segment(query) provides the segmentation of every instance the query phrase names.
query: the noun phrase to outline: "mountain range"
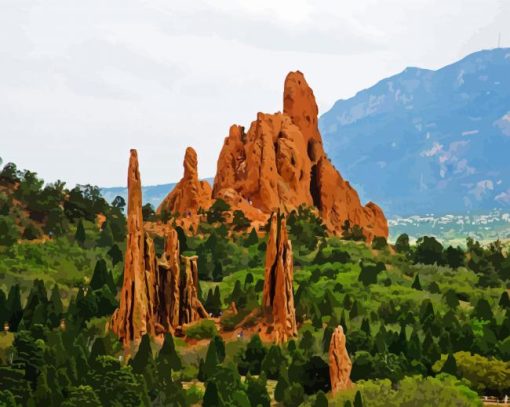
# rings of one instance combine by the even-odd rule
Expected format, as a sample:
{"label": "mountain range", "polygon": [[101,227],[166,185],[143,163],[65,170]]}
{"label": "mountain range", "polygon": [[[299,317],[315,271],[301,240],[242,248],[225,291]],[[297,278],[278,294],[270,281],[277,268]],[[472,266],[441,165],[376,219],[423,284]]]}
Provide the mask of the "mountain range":
{"label": "mountain range", "polygon": [[[457,62],[437,70],[431,70],[411,67],[396,75],[382,80],[370,88],[361,91],[351,98],[337,101],[332,108],[320,117],[319,124],[326,152],[344,177],[357,189],[362,201],[376,201],[389,216],[475,212],[510,207],[510,48],[499,48],[474,53]],[[143,187],[144,200],[156,207],[176,184],[165,184]],[[110,201],[117,195],[126,196],[127,188],[102,188],[103,195]]]}
{"label": "mountain range", "polygon": [[463,213],[467,211],[481,211],[510,206],[510,48],[500,48],[474,53],[455,63],[435,71],[417,68],[408,68],[396,75],[383,80],[349,99],[337,101],[332,108],[320,117],[320,127],[327,152],[344,177],[351,181],[363,199],[376,201],[388,215]]}

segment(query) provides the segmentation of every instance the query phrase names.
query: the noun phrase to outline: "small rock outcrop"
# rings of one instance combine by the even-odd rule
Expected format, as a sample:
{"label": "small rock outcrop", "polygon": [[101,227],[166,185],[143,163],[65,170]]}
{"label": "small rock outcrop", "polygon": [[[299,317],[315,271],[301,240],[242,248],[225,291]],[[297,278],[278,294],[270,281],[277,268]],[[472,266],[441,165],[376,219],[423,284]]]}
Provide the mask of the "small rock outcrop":
{"label": "small rock outcrop", "polygon": [[183,163],[184,169],[184,173],[183,177],[175,187],[162,202],[158,208],[157,212],[167,211],[173,214],[177,213],[184,217],[189,216],[196,215],[200,208],[206,210],[211,206],[212,200],[211,196],[212,194],[211,188],[207,181],[200,181],[198,177],[198,172],[197,168],[198,162],[196,151],[191,147],[187,147]]}
{"label": "small rock outcrop", "polygon": [[183,257],[185,268],[184,278],[181,278],[181,260],[178,235],[174,228],[169,228],[166,234],[165,249],[161,258],[157,258],[153,240],[143,229],[141,183],[136,149],[131,151],[128,173],[128,210],[127,215],[128,231],[124,270],[124,277],[119,306],[115,311],[110,322],[110,328],[126,346],[139,343],[143,334],[157,335],[167,332],[173,332],[180,325],[196,321],[201,318],[207,318],[207,314],[198,297],[198,279],[197,256],[189,258]]}
{"label": "small rock outcrop", "polygon": [[259,113],[247,132],[243,127],[235,125],[231,127],[220,154],[212,194],[214,199],[227,196],[231,205],[237,209],[242,209],[250,220],[258,220],[263,213],[267,217],[272,212],[279,209],[287,213],[303,204],[316,207],[330,233],[341,235],[343,222],[348,219],[351,225],[358,225],[362,227],[366,236],[370,240],[375,236],[388,236],[387,221],[381,209],[372,202],[363,207],[356,191],[342,177],[329,160],[324,150],[318,126],[318,109],[313,92],[300,71],[289,73],[285,81],[283,102],[284,106],[283,113],[267,114]]}
{"label": "small rock outcrop", "polygon": [[332,335],[329,350],[329,363],[331,386],[333,395],[339,391],[351,388],[353,384],[350,379],[350,375],[352,368],[352,363],[349,357],[346,347],[346,338],[342,326],[338,326],[334,331]]}
{"label": "small rock outcrop", "polygon": [[292,246],[287,234],[285,217],[274,213],[271,217],[271,223],[267,245],[264,283],[262,301],[262,307],[270,325],[272,326],[272,336],[276,343],[281,343],[286,342],[289,338],[297,336],[297,327],[294,303],[293,286],[293,263]]}

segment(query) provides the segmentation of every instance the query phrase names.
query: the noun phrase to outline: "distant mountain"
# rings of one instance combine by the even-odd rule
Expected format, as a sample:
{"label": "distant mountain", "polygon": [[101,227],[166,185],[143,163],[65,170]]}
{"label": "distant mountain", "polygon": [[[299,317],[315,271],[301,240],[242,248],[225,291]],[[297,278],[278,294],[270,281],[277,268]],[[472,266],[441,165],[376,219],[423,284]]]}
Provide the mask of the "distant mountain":
{"label": "distant mountain", "polygon": [[[149,186],[142,186],[142,195],[144,204],[149,203],[156,209],[169,192],[175,187],[176,183],[170,183],[168,184],[164,184]],[[117,196],[121,196],[127,201],[127,187],[109,187],[107,188],[101,188],[101,192],[103,196],[108,202],[112,202],[113,199]],[[212,185],[214,178],[206,178],[205,180]]]}
{"label": "distant mountain", "polygon": [[482,51],[472,54],[457,62],[436,71],[409,67],[399,74],[386,79],[346,100],[340,100],[320,118],[320,127],[326,151],[343,176],[353,184],[363,199],[377,202],[388,215],[403,215],[437,213],[462,213],[510,206],[510,48]]}

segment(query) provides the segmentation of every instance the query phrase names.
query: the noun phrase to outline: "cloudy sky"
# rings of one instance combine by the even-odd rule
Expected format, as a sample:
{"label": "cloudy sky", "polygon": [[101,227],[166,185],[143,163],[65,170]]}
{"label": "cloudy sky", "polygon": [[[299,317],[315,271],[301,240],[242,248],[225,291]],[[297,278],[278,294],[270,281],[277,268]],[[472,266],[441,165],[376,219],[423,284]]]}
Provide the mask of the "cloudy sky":
{"label": "cloudy sky", "polygon": [[198,151],[200,176],[214,176],[218,153],[232,123],[248,126],[258,111],[271,112],[282,110],[282,82],[288,70],[301,70],[314,90],[321,112],[328,110],[337,99],[351,97],[358,91],[409,66],[437,69],[477,50],[497,47],[499,32],[502,46],[510,46],[510,0],[246,0],[242,1],[210,0],[107,0],[0,0],[0,157],[37,172],[48,181],[62,179],[71,184],[90,183],[102,186],[125,185],[129,148],[138,148],[144,185],[172,182],[181,178],[184,148],[190,144]]}

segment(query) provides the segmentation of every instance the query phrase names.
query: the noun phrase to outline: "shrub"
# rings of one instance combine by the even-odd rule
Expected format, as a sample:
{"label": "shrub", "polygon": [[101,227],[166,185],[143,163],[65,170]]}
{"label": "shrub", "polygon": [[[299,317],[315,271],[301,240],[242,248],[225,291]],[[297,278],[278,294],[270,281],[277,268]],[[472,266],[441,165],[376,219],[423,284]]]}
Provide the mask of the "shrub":
{"label": "shrub", "polygon": [[218,334],[217,330],[214,320],[205,319],[187,327],[185,330],[185,335],[190,338],[197,339],[201,339],[212,338]]}

